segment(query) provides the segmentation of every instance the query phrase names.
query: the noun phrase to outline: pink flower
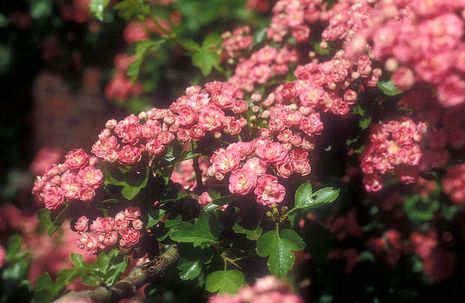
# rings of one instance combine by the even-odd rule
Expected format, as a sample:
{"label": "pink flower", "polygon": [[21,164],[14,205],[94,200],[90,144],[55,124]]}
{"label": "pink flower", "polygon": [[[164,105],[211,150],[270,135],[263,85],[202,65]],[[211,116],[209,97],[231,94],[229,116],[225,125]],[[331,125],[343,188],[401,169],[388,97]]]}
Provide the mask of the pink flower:
{"label": "pink flower", "polygon": [[248,170],[252,172],[257,176],[259,176],[265,173],[267,168],[267,163],[262,160],[256,157],[252,157],[246,161],[242,168]]}
{"label": "pink flower", "polygon": [[61,188],[65,197],[70,200],[79,198],[79,193],[82,188],[82,182],[81,178],[75,175],[70,174],[63,177],[62,176],[62,181]]}
{"label": "pink flower", "polygon": [[258,156],[263,160],[266,162],[271,163],[276,163],[282,161],[286,156],[288,152],[288,151],[281,143],[277,142],[271,142],[269,143],[261,144],[257,144],[256,151],[255,151],[257,155]]}
{"label": "pink flower", "polygon": [[245,195],[249,193],[251,189],[255,187],[257,180],[257,175],[252,171],[247,169],[241,168],[231,173],[229,180],[229,191],[234,194],[239,195]]}
{"label": "pink flower", "polygon": [[62,189],[60,188],[55,187],[51,186],[46,186],[43,191],[41,195],[41,197],[43,200],[46,208],[51,209],[55,209],[62,205],[64,201],[64,193]]}
{"label": "pink flower", "polygon": [[95,189],[99,188],[102,185],[103,181],[103,174],[100,170],[90,166],[83,168],[79,171],[78,175],[81,179],[86,185]]}
{"label": "pink flower", "polygon": [[95,190],[89,187],[83,187],[79,192],[79,198],[80,200],[88,202],[92,200],[95,196]]}
{"label": "pink flower", "polygon": [[73,169],[78,169],[82,167],[88,163],[89,156],[87,154],[84,150],[80,149],[74,149],[66,154],[65,157],[65,164],[68,168]]}
{"label": "pink flower", "polygon": [[132,220],[138,219],[141,215],[141,212],[139,208],[137,207],[129,207],[125,209],[124,214],[127,219]]}
{"label": "pink flower", "polygon": [[301,120],[300,129],[304,131],[307,135],[312,136],[319,134],[320,134],[323,129],[323,123],[321,122],[319,113],[312,113],[307,117]]}
{"label": "pink flower", "polygon": [[223,111],[222,111],[216,107],[211,105],[203,108],[200,111],[198,125],[205,131],[210,131],[210,132],[218,130],[222,127],[224,119],[225,116]]}
{"label": "pink flower", "polygon": [[438,97],[440,102],[446,107],[454,106],[465,102],[465,82],[462,80],[463,78],[453,74],[440,83],[438,87]]}
{"label": "pink flower", "polygon": [[131,247],[135,245],[139,242],[140,236],[140,232],[141,231],[130,228],[128,228],[120,232],[121,237],[120,244],[121,246],[126,247]]}
{"label": "pink flower", "polygon": [[79,232],[84,232],[88,230],[88,226],[89,218],[85,216],[81,216],[75,223],[74,228]]}
{"label": "pink flower", "polygon": [[144,222],[139,219],[134,219],[136,220],[132,221],[132,227],[136,230],[140,230],[142,229],[144,224],[142,223]]}
{"label": "pink flower", "polygon": [[202,206],[208,205],[209,204],[213,201],[208,192],[203,192],[199,197],[198,199],[198,203]]}
{"label": "pink flower", "polygon": [[257,185],[254,192],[257,196],[257,202],[266,206],[270,206],[274,205],[283,201],[286,193],[285,189],[282,185],[278,183],[277,177],[270,175],[265,175],[260,177],[259,177],[257,181]]}
{"label": "pink flower", "polygon": [[121,164],[126,165],[132,165],[140,161],[142,157],[142,151],[143,149],[141,147],[129,145],[124,145],[126,146],[122,147],[118,154],[118,159]]}
{"label": "pink flower", "polygon": [[114,229],[120,231],[127,229],[129,225],[129,221],[124,212],[120,212],[115,216],[114,221],[115,219]]}

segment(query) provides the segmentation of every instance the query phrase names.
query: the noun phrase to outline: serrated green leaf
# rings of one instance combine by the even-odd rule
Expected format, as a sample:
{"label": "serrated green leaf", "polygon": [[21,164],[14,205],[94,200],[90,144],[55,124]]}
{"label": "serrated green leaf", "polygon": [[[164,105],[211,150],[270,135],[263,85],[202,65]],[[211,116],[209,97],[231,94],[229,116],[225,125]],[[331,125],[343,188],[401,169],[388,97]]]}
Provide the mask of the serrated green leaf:
{"label": "serrated green leaf", "polygon": [[402,93],[394,84],[392,81],[379,81],[377,85],[378,87],[385,95],[390,96],[394,96],[398,95]]}
{"label": "serrated green leaf", "polygon": [[236,293],[245,282],[244,274],[240,271],[236,270],[228,270],[226,271],[218,271],[210,273],[207,277],[205,289],[210,292],[227,293],[231,294]]}
{"label": "serrated green leaf", "polygon": [[219,35],[215,33],[211,33],[205,38],[202,44],[202,48],[204,48],[204,49],[217,47],[222,43],[222,39]]}
{"label": "serrated green leaf", "polygon": [[254,241],[258,240],[261,235],[263,231],[263,230],[259,225],[256,229],[252,229],[254,230],[244,228],[238,224],[236,223],[235,223],[232,228],[234,232],[240,234],[244,234],[248,240]]}
{"label": "serrated green leaf", "polygon": [[217,243],[219,231],[218,230],[218,223],[216,215],[212,213],[202,213],[200,217],[196,219],[194,223],[184,222],[184,221],[174,227],[174,229],[171,234],[170,237],[173,241],[181,243],[192,243],[194,247],[204,247],[213,244]]}
{"label": "serrated green leaf", "polygon": [[89,4],[90,11],[95,15],[98,20],[103,21],[103,15],[104,11],[108,4],[110,0],[91,0]]}
{"label": "serrated green leaf", "polygon": [[202,49],[194,53],[193,57],[192,55],[192,60],[193,64],[199,68],[204,76],[206,76],[210,74],[214,66],[219,64],[220,60],[218,53],[209,49],[203,49],[202,47]]}
{"label": "serrated green leaf", "polygon": [[294,251],[303,250],[306,245],[298,234],[292,230],[286,229],[279,232],[276,230],[269,231],[258,238],[256,251],[259,256],[264,257],[268,257],[268,268],[272,274],[280,278],[284,278],[292,267],[295,260]]}
{"label": "serrated green leaf", "polygon": [[130,64],[129,64],[127,73],[130,78],[134,84],[136,82],[139,76],[141,67],[145,57],[149,51],[157,47],[162,43],[165,41],[163,40],[159,40],[161,41],[143,41],[139,42],[136,44],[135,53],[135,57],[134,61]]}
{"label": "serrated green leaf", "polygon": [[200,274],[201,270],[201,265],[199,260],[190,260],[186,258],[181,258],[178,263],[177,267],[179,270],[179,276],[181,280],[192,280],[194,279]]}
{"label": "serrated green leaf", "polygon": [[362,129],[366,129],[370,126],[372,119],[372,117],[367,117],[359,121],[359,127]]}
{"label": "serrated green leaf", "polygon": [[102,281],[102,280],[99,276],[91,274],[88,274],[83,276],[82,275],[81,280],[82,284],[92,287],[97,287],[101,285]]}

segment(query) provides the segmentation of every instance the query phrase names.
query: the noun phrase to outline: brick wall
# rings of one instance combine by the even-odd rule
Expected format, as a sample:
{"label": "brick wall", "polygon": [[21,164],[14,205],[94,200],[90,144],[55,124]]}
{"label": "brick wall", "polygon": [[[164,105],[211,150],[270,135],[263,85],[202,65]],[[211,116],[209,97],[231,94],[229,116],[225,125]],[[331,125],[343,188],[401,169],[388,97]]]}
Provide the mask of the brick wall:
{"label": "brick wall", "polygon": [[105,122],[106,101],[103,96],[99,88],[100,76],[100,72],[95,69],[87,69],[83,76],[81,88],[76,91],[70,90],[66,82],[57,75],[46,72],[41,73],[35,81],[34,86],[33,133],[34,143],[34,149],[36,150],[41,147],[58,147],[66,150],[78,147],[82,147],[89,148],[96,139],[99,132],[103,127]]}

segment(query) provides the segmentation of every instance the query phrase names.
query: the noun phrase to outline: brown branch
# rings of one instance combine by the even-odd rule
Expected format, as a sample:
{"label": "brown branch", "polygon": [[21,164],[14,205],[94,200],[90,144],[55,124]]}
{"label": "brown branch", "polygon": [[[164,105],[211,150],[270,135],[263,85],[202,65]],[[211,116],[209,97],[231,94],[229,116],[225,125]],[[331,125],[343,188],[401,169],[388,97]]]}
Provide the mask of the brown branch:
{"label": "brown branch", "polygon": [[84,302],[115,302],[125,298],[131,298],[139,288],[148,283],[157,281],[163,278],[168,270],[177,263],[180,256],[176,248],[174,247],[170,247],[160,256],[153,260],[136,267],[123,279],[108,287],[101,286],[93,290],[79,291],[77,292],[71,291],[55,301],[55,303],[74,302],[74,301],[85,300]]}
{"label": "brown branch", "polygon": [[193,157],[193,166],[195,174],[196,180],[196,193],[201,193],[206,190],[202,180],[202,173],[200,169],[198,158],[199,157],[195,157],[194,159]]}

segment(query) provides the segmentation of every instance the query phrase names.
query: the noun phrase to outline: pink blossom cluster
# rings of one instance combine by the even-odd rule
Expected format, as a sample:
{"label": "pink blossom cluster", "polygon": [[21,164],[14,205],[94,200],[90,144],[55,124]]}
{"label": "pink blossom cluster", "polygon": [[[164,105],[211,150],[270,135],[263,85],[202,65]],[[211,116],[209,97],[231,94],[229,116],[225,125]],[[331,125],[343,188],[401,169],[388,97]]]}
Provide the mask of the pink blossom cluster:
{"label": "pink blossom cluster", "polygon": [[222,46],[227,58],[237,58],[243,51],[248,49],[253,43],[253,38],[251,34],[251,30],[249,26],[241,26],[237,28],[232,32],[226,32],[221,35],[222,39],[223,39]]}
{"label": "pink blossom cluster", "polygon": [[443,190],[451,199],[454,203],[459,204],[465,204],[465,164],[459,164],[461,165],[456,165],[448,168],[446,174],[442,180]]}
{"label": "pink blossom cluster", "polygon": [[452,255],[448,254],[445,250],[438,246],[438,236],[435,230],[431,230],[424,234],[417,232],[413,232],[410,236],[413,252],[423,261],[423,271],[432,278],[434,282],[439,282],[445,280],[453,275],[455,261]]}
{"label": "pink blossom cluster", "polygon": [[289,71],[292,64],[297,62],[298,58],[297,52],[295,50],[288,47],[283,47],[279,49],[267,45],[255,52],[248,58],[241,58],[236,68],[233,76],[229,78],[228,82],[232,84],[239,89],[249,92],[253,91],[256,85],[264,84],[271,80],[274,77],[286,75]]}
{"label": "pink blossom cluster", "polygon": [[399,103],[399,106],[405,107],[413,110],[415,118],[428,124],[428,131],[425,136],[424,140],[423,155],[419,168],[420,170],[425,171],[431,168],[441,168],[445,167],[451,157],[451,153],[462,152],[465,147],[465,120],[462,118],[465,113],[465,107],[444,108],[440,105],[430,89],[424,88],[414,88],[405,93]]}
{"label": "pink blossom cluster", "polygon": [[464,1],[447,0],[415,1],[402,1],[380,0],[374,7],[375,15],[371,17],[368,26],[358,34],[348,46],[347,50],[355,50],[364,51],[369,48],[374,57],[384,62],[387,70],[393,72],[392,81],[400,88],[405,90],[411,87],[416,83],[428,83],[436,89],[438,96],[438,101],[445,107],[461,104],[465,102],[465,82],[463,78],[465,71],[465,52],[463,11],[465,7]]}
{"label": "pink blossom cluster", "polygon": [[232,135],[237,135],[247,123],[241,115],[247,110],[248,106],[244,100],[240,99],[237,90],[228,83],[216,82],[209,82],[202,88],[198,86],[193,86],[186,89],[186,95],[179,97],[175,102],[171,104],[170,109],[152,109],[146,112],[142,112],[139,116],[131,115],[120,121],[112,120],[107,121],[106,127],[99,136],[99,140],[92,146],[92,152],[98,157],[110,162],[118,162],[123,165],[132,165],[137,163],[141,160],[144,152],[153,157],[163,154],[167,145],[171,144],[175,140],[183,143],[200,140],[209,134],[219,136],[223,134]]}
{"label": "pink blossom cluster", "polygon": [[140,220],[141,214],[140,208],[134,207],[129,207],[122,211],[118,212],[115,217],[98,217],[90,223],[89,217],[83,216],[79,217],[74,225],[74,228],[78,233],[80,237],[78,241],[78,247],[91,254],[96,254],[98,250],[102,250],[113,246],[118,243],[120,247],[130,248],[134,246],[138,243],[141,236],[141,230],[145,224]]}
{"label": "pink blossom cluster", "polygon": [[369,239],[366,244],[369,249],[374,252],[378,256],[384,253],[386,257],[388,262],[391,266],[395,266],[398,262],[401,256],[409,251],[408,247],[403,243],[402,236],[396,229],[391,229],[386,231],[383,237],[373,237]]}
{"label": "pink blossom cluster", "polygon": [[362,230],[357,220],[355,211],[350,211],[345,215],[340,215],[336,217],[331,216],[325,221],[324,225],[330,232],[334,234],[337,240],[340,241],[344,240],[349,235],[355,238],[360,238],[362,235]]}
{"label": "pink blossom cluster", "polygon": [[286,37],[290,33],[297,42],[304,42],[308,40],[310,35],[310,30],[309,25],[318,21],[323,13],[325,5],[325,1],[321,0],[279,0],[274,6],[272,10],[273,14],[270,25],[267,29],[267,34],[269,39],[276,42],[282,42]]}
{"label": "pink blossom cluster", "polygon": [[303,300],[297,295],[291,292],[289,285],[279,280],[272,276],[267,276],[257,280],[254,285],[241,288],[236,295],[217,295],[210,297],[208,303],[261,303],[268,302],[291,303],[303,303]]}
{"label": "pink blossom cluster", "polygon": [[368,87],[375,87],[377,84],[382,72],[379,68],[374,68],[372,60],[367,55],[362,55],[355,59],[349,58],[342,49],[336,53],[330,60],[323,62],[316,61],[297,67],[294,73],[298,80],[295,82],[298,97],[303,106],[319,108],[327,112],[343,116],[348,114],[352,105],[356,102],[359,93],[364,91]]}
{"label": "pink blossom cluster", "polygon": [[[346,43],[353,41],[354,35],[363,30],[369,25],[375,11],[371,4],[376,0],[341,0],[343,1],[338,1],[328,10],[323,14],[322,19],[326,19],[329,23],[322,33],[322,41],[327,42],[342,40]],[[354,41],[352,45],[353,46],[357,45]]]}
{"label": "pink blossom cluster", "polygon": [[208,176],[219,181],[223,180],[228,173],[229,175],[229,191],[234,194],[241,196],[246,195],[253,191],[256,196],[257,202],[263,205],[272,206],[283,201],[286,193],[284,186],[279,183],[278,178],[274,175],[266,173],[270,168],[274,168],[280,177],[286,178],[294,174],[307,175],[310,171],[310,166],[308,158],[308,152],[300,148],[294,148],[274,141],[267,136],[258,138],[251,142],[244,142],[240,141],[230,145],[225,149],[220,149],[216,150],[210,159],[211,164],[207,171]]}
{"label": "pink blossom cluster", "polygon": [[138,96],[142,93],[143,89],[141,83],[133,83],[127,75],[128,66],[134,61],[135,57],[133,56],[128,56],[124,54],[120,54],[115,57],[115,65],[116,69],[114,74],[111,80],[107,85],[105,89],[105,94],[106,98],[113,100],[126,100],[132,97]]}
{"label": "pink blossom cluster", "polygon": [[63,203],[73,201],[81,201],[90,202],[94,197],[97,189],[103,184],[103,174],[100,169],[96,168],[97,158],[89,155],[83,149],[74,149],[66,154],[64,163],[56,165],[52,164],[41,177],[37,177],[33,188],[33,192],[45,206],[50,209],[55,209],[60,207]]}
{"label": "pink blossom cluster", "polygon": [[361,167],[364,174],[364,183],[367,191],[380,191],[383,187],[383,177],[394,172],[399,177],[401,182],[408,184],[414,181],[418,172],[416,168],[420,161],[422,154],[420,144],[426,131],[426,124],[421,122],[417,123],[408,118],[404,118],[397,120],[392,120],[386,123],[374,126],[371,133],[369,143],[361,157]]}

